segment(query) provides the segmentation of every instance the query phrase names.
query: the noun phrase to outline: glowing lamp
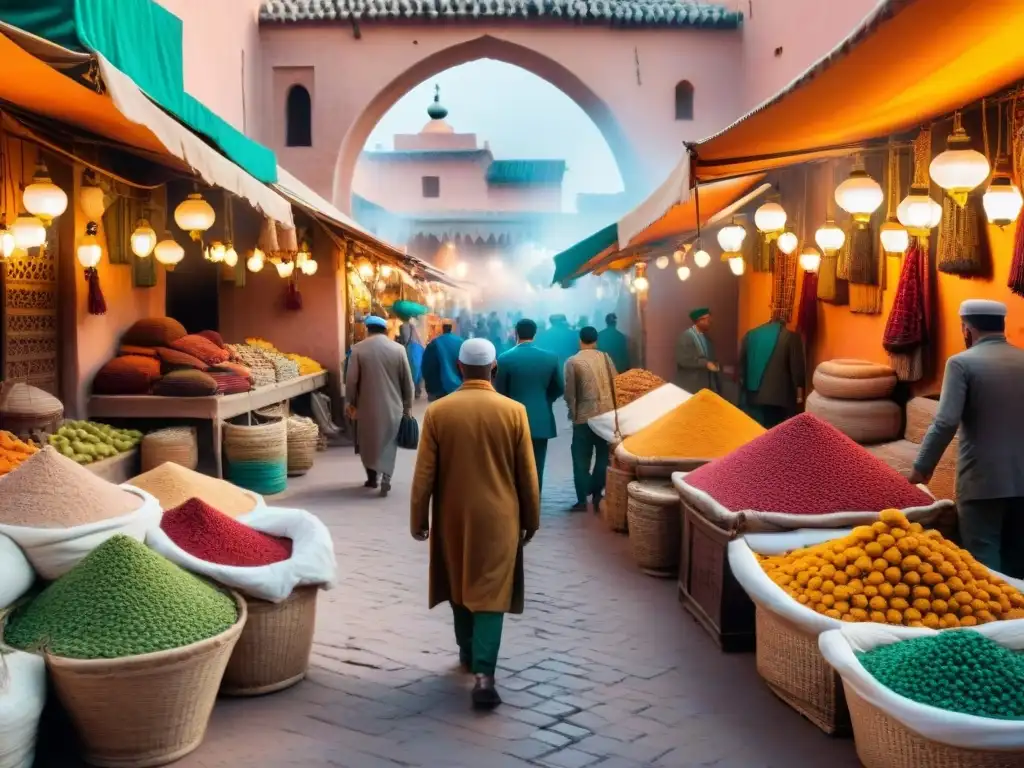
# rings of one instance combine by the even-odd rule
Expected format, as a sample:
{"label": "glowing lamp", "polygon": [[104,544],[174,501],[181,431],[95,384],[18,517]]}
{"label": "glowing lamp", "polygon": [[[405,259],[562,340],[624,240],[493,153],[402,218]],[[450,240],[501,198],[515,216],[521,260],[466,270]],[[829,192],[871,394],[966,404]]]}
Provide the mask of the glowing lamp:
{"label": "glowing lamp", "polygon": [[131,248],[133,253],[140,258],[146,258],[151,255],[157,243],[157,235],[146,219],[140,219],[135,228],[131,236]]}
{"label": "glowing lamp", "polygon": [[735,222],[724,227],[718,232],[717,237],[719,245],[724,252],[729,254],[741,252],[746,233],[745,227]]}
{"label": "glowing lamp", "polygon": [[315,275],[318,269],[318,264],[315,260],[310,258],[304,262],[300,267],[302,274],[309,276]]}
{"label": "glowing lamp", "polygon": [[788,255],[792,254],[795,251],[799,244],[799,239],[792,231],[786,231],[779,235],[776,243],[778,248],[783,254]]}
{"label": "glowing lamp", "polygon": [[42,246],[46,241],[46,230],[44,224],[37,216],[26,214],[20,214],[13,224],[11,230],[17,248],[25,250]]}
{"label": "glowing lamp", "polygon": [[817,230],[815,234],[815,241],[821,250],[825,252],[832,252],[840,250],[845,242],[845,233],[831,219],[827,219],[824,225]]}
{"label": "glowing lamp", "polygon": [[206,257],[210,262],[217,263],[223,262],[226,252],[226,247],[222,242],[214,240],[206,250]]}
{"label": "glowing lamp", "polygon": [[385,265],[381,268],[381,276],[386,279],[391,277],[393,270],[391,266]]}
{"label": "glowing lamp", "polygon": [[106,209],[103,189],[97,185],[90,174],[88,178],[83,177],[82,185],[79,190],[79,205],[88,221],[99,221]]}
{"label": "glowing lamp", "polygon": [[25,188],[23,194],[23,203],[26,211],[37,217],[47,226],[58,216],[66,210],[68,201],[66,193],[51,180],[44,161],[40,160],[37,164],[32,183]]}
{"label": "glowing lamp", "polygon": [[677,265],[683,264],[685,260],[686,254],[683,250],[677,250],[672,254],[672,258]]}
{"label": "glowing lamp", "polygon": [[855,167],[848,178],[837,187],[834,194],[836,203],[845,211],[851,214],[854,220],[860,222],[868,222],[873,214],[881,205],[884,199],[884,194],[880,185],[861,167]]}
{"label": "glowing lamp", "polygon": [[688,266],[682,266],[678,268],[677,273],[678,279],[685,282],[690,277],[691,271]]}
{"label": "glowing lamp", "polygon": [[214,209],[198,192],[194,192],[178,205],[174,212],[174,220],[178,227],[185,231],[189,232],[191,238],[197,241],[201,239],[202,233],[209,229],[215,222],[216,216]]}
{"label": "glowing lamp", "polygon": [[223,260],[225,265],[231,268],[237,267],[239,256],[231,243],[228,243],[225,247],[224,257]]}
{"label": "glowing lamp", "polygon": [[936,184],[944,189],[961,208],[966,202],[968,193],[983,183],[990,173],[990,166],[986,156],[971,147],[969,137],[960,123],[958,114],[954,118],[954,129],[947,139],[947,148],[932,160],[929,169],[929,175]]}
{"label": "glowing lamp", "polygon": [[294,271],[294,262],[290,261],[280,261],[275,264],[275,266],[279,276],[284,279],[287,279],[291,277]]}
{"label": "glowing lamp", "polygon": [[711,256],[706,250],[700,249],[694,255],[694,263],[699,268],[706,268],[711,261]]}
{"label": "glowing lamp", "polygon": [[168,236],[156,244],[154,251],[154,256],[157,262],[164,266],[167,271],[173,271],[176,265],[180,263],[184,257],[184,248],[172,238]]}
{"label": "glowing lamp", "polygon": [[787,220],[787,216],[786,212],[780,204],[776,202],[767,202],[759,207],[754,214],[754,221],[755,225],[759,231],[767,235],[777,234],[783,231]]}
{"label": "glowing lamp", "polygon": [[469,270],[468,263],[459,261],[455,266],[454,272],[456,279],[463,279],[467,277]]}
{"label": "glowing lamp", "polygon": [[909,246],[909,233],[905,227],[896,220],[890,217],[881,226],[879,230],[880,239],[883,251],[891,255],[899,255],[905,253]]}
{"label": "glowing lamp", "polygon": [[647,291],[649,287],[649,281],[646,275],[647,271],[647,266],[645,262],[636,263],[635,270],[635,275],[632,284],[637,291],[638,292],[643,293]]}
{"label": "glowing lamp", "polygon": [[261,271],[265,264],[265,258],[261,250],[257,248],[253,252],[251,256],[247,259],[246,266],[250,272],[257,273]]}
{"label": "glowing lamp", "polygon": [[0,258],[7,259],[12,255],[16,247],[16,242],[13,234],[7,225],[6,218],[6,214],[0,214]]}
{"label": "glowing lamp", "polygon": [[814,246],[808,245],[802,251],[799,256],[799,265],[802,270],[806,272],[817,272],[820,266],[821,260],[821,254]]}
{"label": "glowing lamp", "polygon": [[1020,189],[1013,183],[1008,173],[998,169],[983,196],[982,202],[988,221],[992,224],[1002,228],[1016,221],[1018,217],[1024,202]]}
{"label": "glowing lamp", "polygon": [[909,194],[897,207],[897,219],[912,235],[925,236],[941,222],[942,208],[928,194],[926,189],[912,187]]}
{"label": "glowing lamp", "polygon": [[657,258],[655,262],[655,266],[659,269],[662,270],[668,267],[670,262],[670,257],[664,255]]}
{"label": "glowing lamp", "polygon": [[728,259],[729,268],[734,276],[742,276],[745,271],[745,263],[743,257],[732,257]]}
{"label": "glowing lamp", "polygon": [[358,267],[358,275],[365,280],[372,278],[374,271],[373,267],[370,262],[363,260]]}
{"label": "glowing lamp", "polygon": [[86,229],[86,233],[79,242],[76,249],[76,254],[78,261],[83,268],[88,269],[94,269],[99,263],[102,256],[102,248],[97,238],[98,227],[95,222],[88,222]]}

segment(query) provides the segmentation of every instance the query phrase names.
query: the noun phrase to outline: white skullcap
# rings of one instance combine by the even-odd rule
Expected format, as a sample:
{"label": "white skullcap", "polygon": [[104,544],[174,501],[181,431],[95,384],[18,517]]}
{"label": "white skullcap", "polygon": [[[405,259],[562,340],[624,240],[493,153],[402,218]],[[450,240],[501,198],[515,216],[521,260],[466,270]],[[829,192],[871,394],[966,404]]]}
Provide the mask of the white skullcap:
{"label": "white skullcap", "polygon": [[496,359],[496,350],[492,342],[486,339],[480,338],[474,338],[465,341],[460,347],[458,361],[465,365],[472,366],[487,366],[493,364]]}
{"label": "white skullcap", "polygon": [[961,303],[959,310],[959,317],[982,316],[988,316],[1007,317],[1007,308],[1005,304],[997,301],[976,299],[974,300],[967,300]]}
{"label": "white skullcap", "polygon": [[384,319],[374,315],[371,315],[366,317],[364,322],[366,326],[386,327],[388,325]]}

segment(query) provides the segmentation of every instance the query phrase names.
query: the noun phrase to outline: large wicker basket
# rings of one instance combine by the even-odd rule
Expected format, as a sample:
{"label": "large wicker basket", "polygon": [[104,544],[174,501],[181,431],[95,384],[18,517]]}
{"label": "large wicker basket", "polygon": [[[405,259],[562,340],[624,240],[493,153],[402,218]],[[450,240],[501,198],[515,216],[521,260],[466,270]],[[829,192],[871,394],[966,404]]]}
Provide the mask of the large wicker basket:
{"label": "large wicker basket", "polygon": [[141,445],[141,472],[147,472],[167,462],[177,464],[193,471],[197,469],[199,458],[197,436],[195,427],[174,427],[157,430],[144,436]]}
{"label": "large wicker basket", "polygon": [[670,483],[651,481],[633,481],[628,484],[628,520],[630,547],[634,558],[641,571],[653,576],[666,578],[676,575],[679,563],[681,528],[678,494]]}
{"label": "large wicker basket", "polygon": [[629,483],[635,479],[635,475],[631,469],[619,465],[613,454],[606,473],[606,479],[605,496],[602,513],[606,524],[611,531],[626,533],[628,526],[627,519],[628,497],[627,490]]}
{"label": "large wicker basket", "polygon": [[46,661],[53,685],[81,740],[87,763],[105,768],[146,768],[170,763],[195,750],[202,742],[226,666],[247,620],[246,604],[239,594],[231,592],[239,611],[238,621],[224,633],[182,648],[116,659],[80,660],[47,656]]}
{"label": "large wicker basket", "polygon": [[680,601],[725,652],[747,652],[754,649],[754,604],[734,576],[728,561],[728,543],[742,531],[742,522],[736,530],[725,530],[715,525],[689,504],[682,501],[683,533],[682,537],[678,588]]}
{"label": "large wicker basket", "polygon": [[867,768],[1024,768],[1024,752],[968,749],[935,742],[921,736],[866,701],[850,686],[844,685],[845,695],[851,717],[857,754],[862,764]]}
{"label": "large wicker basket", "polygon": [[248,620],[228,664],[221,687],[221,693],[234,696],[255,696],[279,691],[300,682],[308,671],[315,627],[318,587],[299,587],[285,600],[277,604],[247,597]]}
{"label": "large wicker basket", "polygon": [[38,433],[49,434],[57,431],[63,419],[64,409],[60,400],[47,392],[23,382],[0,382],[0,429],[8,431],[21,438],[26,439]]}
{"label": "large wicker basket", "polygon": [[[835,736],[848,736],[851,732],[850,716],[840,676],[825,660],[819,649],[817,634],[804,631],[788,621],[759,606],[756,610],[756,665],[759,674],[777,696],[827,734]],[[939,763],[922,763],[931,766]]]}
{"label": "large wicker basket", "polygon": [[318,445],[319,435],[319,430],[315,422],[311,419],[300,417],[289,417],[287,421],[287,475],[292,476],[304,475],[313,466]]}
{"label": "large wicker basket", "polygon": [[263,424],[241,425],[224,422],[223,444],[227,461],[227,475],[229,480],[237,485],[260,494],[270,495],[282,492],[287,488],[287,425],[283,418]]}

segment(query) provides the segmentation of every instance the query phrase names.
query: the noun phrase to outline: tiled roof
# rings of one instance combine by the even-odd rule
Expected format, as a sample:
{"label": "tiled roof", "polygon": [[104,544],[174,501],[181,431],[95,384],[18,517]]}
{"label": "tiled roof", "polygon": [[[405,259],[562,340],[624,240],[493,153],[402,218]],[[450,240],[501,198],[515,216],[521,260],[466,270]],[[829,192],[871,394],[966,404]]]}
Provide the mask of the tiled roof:
{"label": "tiled roof", "polygon": [[566,163],[562,160],[495,160],[488,168],[486,178],[488,184],[499,185],[558,184],[562,182],[566,169]]}
{"label": "tiled roof", "polygon": [[266,23],[309,22],[416,20],[483,20],[494,17],[516,20],[539,19],[550,17],[552,21],[604,24],[612,26],[736,29],[742,24],[742,13],[717,4],[691,0],[264,0],[260,12],[260,21]]}

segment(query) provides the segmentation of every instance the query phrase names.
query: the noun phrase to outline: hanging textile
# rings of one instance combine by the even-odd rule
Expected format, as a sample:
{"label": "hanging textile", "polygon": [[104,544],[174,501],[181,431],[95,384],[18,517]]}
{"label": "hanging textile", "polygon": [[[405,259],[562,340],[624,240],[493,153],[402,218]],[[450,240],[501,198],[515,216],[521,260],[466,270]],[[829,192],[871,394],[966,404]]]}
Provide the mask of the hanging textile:
{"label": "hanging textile", "polygon": [[[1014,180],[1019,184],[1024,172],[1024,142],[1020,141],[1024,125],[1024,100],[1019,100],[1020,89],[1017,91],[1009,109],[1009,117],[1008,142]],[[1024,217],[1018,216],[1008,282],[1009,289],[1016,295],[1024,297]]]}
{"label": "hanging textile", "polygon": [[1015,235],[1011,265],[1007,284],[1012,293],[1024,298],[1024,217],[1018,217]]}
{"label": "hanging textile", "polygon": [[797,321],[797,330],[805,337],[805,345],[809,347],[816,333],[817,327],[817,304],[819,277],[818,272],[804,272],[801,290]]}
{"label": "hanging textile", "polygon": [[838,277],[838,268],[840,260],[840,252],[833,251],[823,253],[819,269],[817,285],[817,297],[822,301],[842,306],[848,304],[849,298],[848,282]]}
{"label": "hanging textile", "polygon": [[992,262],[986,229],[979,214],[980,196],[971,195],[962,208],[947,195],[942,202],[943,212],[939,227],[937,246],[937,270],[964,278],[991,278]]}
{"label": "hanging textile", "polygon": [[102,215],[102,223],[107,245],[107,256],[110,264],[129,264],[132,256],[130,245],[135,222],[131,198],[119,194],[107,208]]}
{"label": "hanging textile", "polygon": [[924,349],[929,339],[929,297],[927,244],[914,237],[905,257],[892,308],[888,317],[883,336],[883,346],[889,355],[890,363],[901,381],[917,381],[924,377]]}
{"label": "hanging textile", "polygon": [[771,320],[788,324],[792,316],[795,298],[798,257],[796,252],[786,255],[772,245],[774,255],[772,272]]}
{"label": "hanging textile", "polygon": [[843,245],[837,253],[837,277],[841,280],[848,281],[850,277],[850,271],[852,234],[849,228],[843,231],[845,235]]}
{"label": "hanging textile", "polygon": [[775,239],[769,240],[764,233],[758,232],[752,255],[752,271],[759,273],[766,273],[772,271],[773,260],[777,252],[776,243]]}

